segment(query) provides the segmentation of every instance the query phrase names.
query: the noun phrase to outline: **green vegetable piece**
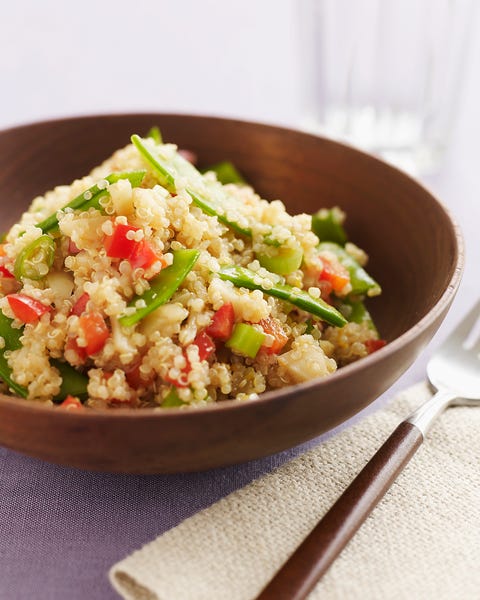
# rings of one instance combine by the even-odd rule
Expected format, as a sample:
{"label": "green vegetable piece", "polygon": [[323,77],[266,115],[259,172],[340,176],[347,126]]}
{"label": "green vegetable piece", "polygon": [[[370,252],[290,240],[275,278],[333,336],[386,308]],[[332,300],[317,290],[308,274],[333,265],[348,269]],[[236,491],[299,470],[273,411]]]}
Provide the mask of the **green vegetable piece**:
{"label": "green vegetable piece", "polygon": [[282,247],[271,249],[269,253],[257,253],[256,256],[261,266],[274,273],[281,275],[286,275],[291,273],[299,268],[302,262],[303,256],[303,250],[299,245],[295,247]]}
{"label": "green vegetable piece", "polygon": [[135,312],[129,314],[125,314],[118,319],[122,326],[132,326],[161,305],[169,301],[171,297],[185,279],[197,260],[199,255],[199,251],[192,249],[182,249],[173,251],[174,258],[172,265],[162,270],[150,283],[150,288],[145,292],[139,296],[135,296],[127,306],[135,308]]}
{"label": "green vegetable piece", "polygon": [[0,376],[7,385],[12,390],[20,396],[26,398],[28,394],[28,391],[25,387],[18,384],[12,379],[12,371],[8,364],[7,360],[4,352],[19,349],[21,346],[20,338],[22,334],[22,329],[14,329],[11,324],[12,320],[7,317],[0,310],[0,335],[4,340],[4,346],[0,352]]}
{"label": "green vegetable piece", "polygon": [[244,323],[237,323],[235,326],[231,336],[225,344],[228,347],[233,351],[244,356],[254,359],[266,337],[265,334],[260,332],[251,325]]}
{"label": "green vegetable piece", "polygon": [[350,254],[348,254],[344,248],[333,242],[323,242],[318,245],[319,252],[328,251],[336,255],[342,265],[348,270],[352,287],[351,295],[361,295],[365,294],[370,297],[381,294],[381,287]]}
{"label": "green vegetable piece", "polygon": [[[68,208],[86,210],[91,207],[100,208],[100,200],[109,194],[108,189],[108,184],[115,183],[121,179],[128,179],[133,187],[138,187],[142,182],[146,172],[145,170],[136,171],[113,173],[108,176],[103,180],[94,185],[75,198],[62,208],[62,210]],[[36,225],[45,233],[54,230],[59,226],[56,212]],[[103,184],[106,180],[107,185]]]}
{"label": "green vegetable piece", "polygon": [[344,214],[337,206],[330,209],[322,208],[317,213],[312,216],[312,220],[311,229],[317,236],[321,242],[334,242],[343,247],[348,240],[347,235],[343,227]]}
{"label": "green vegetable piece", "polygon": [[59,372],[62,378],[62,382],[60,388],[60,392],[54,397],[53,401],[56,403],[60,403],[69,395],[77,397],[82,401],[86,400],[88,396],[87,387],[88,381],[88,377],[78,371],[71,365],[52,358],[51,363]]}
{"label": "green vegetable piece", "polygon": [[158,144],[162,144],[163,142],[161,132],[158,126],[155,126],[151,127],[146,136],[147,138],[151,138]]}
{"label": "green vegetable piece", "polygon": [[363,301],[353,301],[346,299],[336,304],[338,309],[348,321],[360,324],[366,323],[369,329],[376,332],[378,335],[378,331],[370,314]]}
{"label": "green vegetable piece", "polygon": [[273,296],[288,302],[307,312],[308,312],[320,318],[330,324],[340,327],[344,326],[347,322],[343,315],[333,307],[322,300],[314,298],[304,290],[280,283],[275,284],[269,281],[265,287],[258,283],[258,276],[255,272],[243,267],[231,265],[222,267],[218,274],[221,279],[230,281],[238,287],[243,287],[253,290],[257,289],[268,295]]}
{"label": "green vegetable piece", "polygon": [[176,388],[172,387],[169,392],[166,396],[161,404],[162,408],[173,408],[181,406],[185,404],[179,397]]}
{"label": "green vegetable piece", "polygon": [[216,173],[217,179],[220,183],[225,184],[235,183],[236,184],[246,184],[245,180],[233,164],[229,161],[223,161],[202,170],[202,173],[204,173],[212,171]]}
{"label": "green vegetable piece", "polygon": [[[154,171],[160,184],[164,187],[171,193],[176,193],[175,179],[180,173],[189,175],[197,178],[201,178],[201,173],[190,163],[178,154],[175,158],[175,164],[167,166],[160,161],[160,159],[153,155],[142,139],[138,135],[134,134],[131,138],[132,142],[139,152]],[[243,226],[226,216],[222,200],[227,204],[227,198],[218,198],[218,192],[216,200],[212,197],[206,198],[189,187],[187,191],[192,198],[193,203],[201,209],[205,214],[217,217],[219,221],[226,225],[238,233],[248,236],[252,235],[250,228]]]}
{"label": "green vegetable piece", "polygon": [[14,268],[14,274],[17,280],[28,278],[34,280],[39,280],[44,278],[48,273],[53,263],[55,254],[55,242],[49,235],[44,234],[29,244],[20,252],[15,261]]}

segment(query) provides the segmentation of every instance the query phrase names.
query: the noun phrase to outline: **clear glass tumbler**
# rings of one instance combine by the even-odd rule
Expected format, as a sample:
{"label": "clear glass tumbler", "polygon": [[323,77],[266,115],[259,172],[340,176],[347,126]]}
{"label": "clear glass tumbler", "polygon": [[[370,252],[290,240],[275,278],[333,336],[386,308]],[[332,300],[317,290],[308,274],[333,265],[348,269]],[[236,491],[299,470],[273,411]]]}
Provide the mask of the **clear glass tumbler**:
{"label": "clear glass tumbler", "polygon": [[303,124],[305,128],[341,139],[377,154],[405,169],[416,174],[431,173],[439,164],[449,140],[456,113],[471,34],[471,25],[478,0],[299,0],[299,35],[302,71]]}

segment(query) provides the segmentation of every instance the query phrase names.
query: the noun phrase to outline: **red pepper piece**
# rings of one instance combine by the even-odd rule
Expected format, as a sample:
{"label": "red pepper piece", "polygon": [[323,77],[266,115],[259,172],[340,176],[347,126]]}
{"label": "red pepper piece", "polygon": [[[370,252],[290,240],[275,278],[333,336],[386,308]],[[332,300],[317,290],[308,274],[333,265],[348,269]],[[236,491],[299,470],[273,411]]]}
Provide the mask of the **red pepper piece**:
{"label": "red pepper piece", "polygon": [[51,311],[51,307],[43,304],[39,301],[27,295],[21,293],[8,295],[7,299],[12,310],[16,318],[25,323],[32,323],[36,321],[44,314]]}
{"label": "red pepper piece", "polygon": [[86,342],[85,350],[88,356],[92,356],[101,350],[104,346],[110,334],[109,330],[103,317],[99,312],[91,312],[81,315],[79,318],[79,324]]}
{"label": "red pepper piece", "polygon": [[223,341],[227,341],[231,337],[234,325],[235,319],[234,309],[232,303],[226,303],[219,308],[213,316],[212,321],[206,329],[206,333],[213,338]]}

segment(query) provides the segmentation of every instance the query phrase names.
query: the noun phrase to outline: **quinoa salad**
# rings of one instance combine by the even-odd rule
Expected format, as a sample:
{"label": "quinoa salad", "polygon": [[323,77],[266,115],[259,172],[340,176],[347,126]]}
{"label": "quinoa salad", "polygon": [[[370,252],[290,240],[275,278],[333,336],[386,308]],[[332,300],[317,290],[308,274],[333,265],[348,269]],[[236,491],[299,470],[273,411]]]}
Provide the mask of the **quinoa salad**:
{"label": "quinoa salad", "polygon": [[249,401],[268,391],[331,375],[340,367],[366,356],[384,345],[365,305],[365,299],[380,294],[380,286],[366,271],[367,254],[348,239],[343,224],[346,215],[337,207],[320,209],[316,214],[289,214],[281,200],[267,201],[256,194],[231,163],[225,162],[200,171],[194,155],[162,140],[159,130],[154,128],[144,137],[132,135],[132,143],[120,149],[88,175],[35,198],[30,207],[4,236],[0,248],[0,391],[30,400],[74,410],[88,408],[197,407],[232,399]]}

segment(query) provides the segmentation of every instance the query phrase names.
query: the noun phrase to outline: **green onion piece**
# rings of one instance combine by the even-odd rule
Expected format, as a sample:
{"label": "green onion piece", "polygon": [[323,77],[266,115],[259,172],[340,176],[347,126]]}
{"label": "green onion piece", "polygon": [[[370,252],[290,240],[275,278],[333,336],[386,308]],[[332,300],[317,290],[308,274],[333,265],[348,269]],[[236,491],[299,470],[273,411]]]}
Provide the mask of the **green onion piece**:
{"label": "green onion piece", "polygon": [[274,273],[281,275],[287,275],[298,269],[301,265],[303,257],[303,249],[298,245],[295,247],[283,247],[271,249],[265,253],[256,253],[256,257],[262,267]]}
{"label": "green onion piece", "polygon": [[[134,134],[131,138],[132,142],[139,152],[154,171],[160,184],[164,187],[171,193],[176,193],[175,179],[180,173],[198,180],[202,175],[194,166],[178,154],[175,156],[175,164],[167,166],[161,162],[159,158],[153,154],[138,135]],[[210,216],[216,216],[218,220],[240,234],[248,236],[252,235],[251,229],[241,225],[235,221],[228,218],[225,214],[225,207],[228,206],[229,199],[220,192],[220,190],[216,190],[216,198],[210,195],[208,199],[190,187],[186,190],[192,198],[193,203],[197,206],[206,214]]]}
{"label": "green onion piece", "polygon": [[223,161],[216,164],[209,166],[208,168],[202,169],[202,173],[211,172],[211,171],[215,172],[218,181],[223,184],[228,184],[232,183],[239,184],[246,184],[245,180],[233,164],[229,161]]}
{"label": "green onion piece", "polygon": [[169,392],[164,399],[161,405],[162,408],[172,408],[181,406],[185,404],[179,397],[176,388],[172,387]]}
{"label": "green onion piece", "polygon": [[266,337],[265,334],[260,332],[251,325],[244,323],[237,323],[235,326],[231,336],[225,344],[228,347],[233,351],[244,356],[254,359]]}
{"label": "green onion piece", "polygon": [[[109,184],[115,183],[121,179],[128,179],[133,187],[138,187],[142,182],[146,172],[145,170],[136,171],[113,173],[91,187],[75,198],[62,208],[62,210],[68,208],[86,210],[91,207],[100,208],[100,200],[109,194],[108,189]],[[45,233],[55,229],[58,227],[57,211],[36,225]]]}
{"label": "green onion piece", "polygon": [[346,250],[337,244],[332,242],[323,242],[318,245],[319,252],[327,251],[336,255],[340,263],[348,270],[352,288],[351,295],[361,295],[365,294],[370,297],[381,294],[381,287],[359,264]]}
{"label": "green onion piece", "polygon": [[19,254],[16,259],[14,265],[14,275],[17,280],[28,278],[34,280],[39,280],[45,277],[48,273],[53,263],[55,254],[55,242],[49,235],[43,234],[25,247]]}
{"label": "green onion piece", "polygon": [[0,376],[10,389],[17,393],[21,397],[26,398],[28,394],[28,391],[25,387],[18,384],[12,379],[12,371],[8,364],[7,360],[5,356],[5,352],[19,349],[21,346],[20,338],[23,332],[23,329],[16,329],[12,327],[12,319],[7,318],[0,310],[0,335],[4,341],[4,345],[0,352]]}
{"label": "green onion piece", "polygon": [[253,290],[257,289],[268,295],[273,296],[288,302],[307,312],[311,313],[332,325],[343,327],[347,322],[343,315],[333,307],[322,300],[314,298],[304,290],[280,283],[273,283],[269,281],[267,285],[263,286],[258,281],[259,276],[253,271],[246,268],[232,265],[222,267],[218,274],[221,279],[230,281],[238,287],[243,287]]}
{"label": "green onion piece", "polygon": [[317,236],[321,242],[326,241],[335,242],[343,247],[348,240],[347,235],[343,227],[343,223],[345,215],[337,206],[330,209],[322,208],[317,213],[312,216],[312,220],[311,229]]}
{"label": "green onion piece", "polygon": [[135,308],[135,312],[129,314],[125,314],[118,319],[122,326],[132,326],[161,305],[169,301],[171,297],[185,279],[197,260],[199,255],[199,251],[192,249],[180,249],[172,252],[174,257],[172,265],[162,270],[150,283],[150,287],[147,291],[140,295],[135,296],[130,302],[128,306]]}
{"label": "green onion piece", "polygon": [[146,136],[147,138],[151,138],[158,144],[162,144],[163,142],[161,132],[158,126],[155,126],[151,127]]}
{"label": "green onion piece", "polygon": [[83,402],[87,399],[88,395],[87,389],[88,377],[78,371],[71,365],[52,358],[51,363],[59,372],[62,378],[62,381],[59,393],[52,399],[56,403],[60,403],[69,395],[77,397]]}

